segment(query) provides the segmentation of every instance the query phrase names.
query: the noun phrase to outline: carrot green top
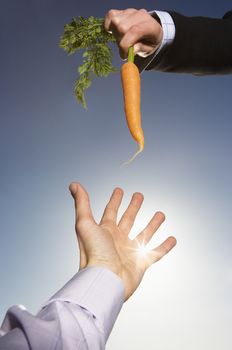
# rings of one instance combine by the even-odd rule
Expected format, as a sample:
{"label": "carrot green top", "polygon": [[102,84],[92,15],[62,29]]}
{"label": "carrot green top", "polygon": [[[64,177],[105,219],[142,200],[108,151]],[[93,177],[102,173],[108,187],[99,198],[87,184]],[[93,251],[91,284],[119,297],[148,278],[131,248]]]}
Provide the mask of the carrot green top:
{"label": "carrot green top", "polygon": [[86,89],[91,86],[91,80],[93,75],[99,77],[104,76],[104,77],[108,76],[111,72],[115,72],[116,70],[112,63],[112,51],[108,43],[115,43],[115,39],[113,35],[105,30],[103,26],[103,19],[94,17],[92,16],[87,18],[81,17],[71,19],[73,20],[64,26],[64,32],[60,39],[60,47],[69,53],[67,54],[72,54],[81,49],[84,51],[82,56],[83,60],[82,64],[78,67],[79,76],[75,83],[75,93],[78,102],[82,104],[85,109],[87,106],[84,94]]}

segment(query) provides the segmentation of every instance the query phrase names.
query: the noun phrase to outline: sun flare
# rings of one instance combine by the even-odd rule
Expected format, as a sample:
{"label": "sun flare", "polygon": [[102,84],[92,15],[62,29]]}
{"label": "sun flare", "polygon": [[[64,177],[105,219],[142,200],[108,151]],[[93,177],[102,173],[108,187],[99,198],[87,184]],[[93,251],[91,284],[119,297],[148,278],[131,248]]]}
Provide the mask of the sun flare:
{"label": "sun flare", "polygon": [[146,245],[142,244],[138,246],[137,251],[140,256],[145,257],[150,250],[150,248]]}

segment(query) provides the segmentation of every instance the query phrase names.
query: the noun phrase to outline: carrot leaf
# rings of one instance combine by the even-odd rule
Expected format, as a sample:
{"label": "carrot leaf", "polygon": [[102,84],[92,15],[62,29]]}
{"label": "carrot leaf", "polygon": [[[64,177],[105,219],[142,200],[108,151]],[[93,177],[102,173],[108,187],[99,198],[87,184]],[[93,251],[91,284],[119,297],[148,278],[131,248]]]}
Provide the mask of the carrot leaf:
{"label": "carrot leaf", "polygon": [[84,50],[82,57],[83,57],[83,62],[78,68],[79,76],[76,80],[74,89],[77,100],[85,108],[87,108],[85,97],[85,92],[90,86],[94,75],[98,77],[107,77],[111,72],[115,72],[116,70],[112,63],[112,51],[108,43],[114,43],[115,39],[113,35],[105,30],[103,26],[103,19],[92,17],[85,18],[81,16],[77,18],[74,17],[70,23],[64,26],[64,32],[60,39],[59,47],[63,49],[70,55],[81,49]]}

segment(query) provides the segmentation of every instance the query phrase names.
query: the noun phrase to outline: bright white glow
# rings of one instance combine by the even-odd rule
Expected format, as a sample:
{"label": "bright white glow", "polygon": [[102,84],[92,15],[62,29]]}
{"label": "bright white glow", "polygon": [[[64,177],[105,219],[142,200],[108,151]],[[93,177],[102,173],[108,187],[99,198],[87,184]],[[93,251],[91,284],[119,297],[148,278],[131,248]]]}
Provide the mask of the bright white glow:
{"label": "bright white glow", "polygon": [[147,245],[141,244],[143,245],[139,245],[137,249],[139,255],[145,257],[149,251],[150,249]]}

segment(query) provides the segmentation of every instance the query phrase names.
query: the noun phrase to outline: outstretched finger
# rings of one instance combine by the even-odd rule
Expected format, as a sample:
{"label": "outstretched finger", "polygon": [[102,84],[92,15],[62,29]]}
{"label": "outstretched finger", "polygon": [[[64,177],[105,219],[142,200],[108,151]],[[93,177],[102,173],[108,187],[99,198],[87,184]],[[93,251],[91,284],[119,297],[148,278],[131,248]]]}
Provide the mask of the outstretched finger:
{"label": "outstretched finger", "polygon": [[118,227],[123,231],[128,234],[129,234],[130,231],[133,225],[138,212],[141,207],[144,198],[143,195],[140,193],[137,192],[133,194],[131,201],[128,207],[119,222]]}
{"label": "outstretched finger", "polygon": [[78,220],[88,220],[94,221],[93,215],[91,210],[89,196],[87,192],[84,188],[80,183],[72,183],[69,188],[75,202],[76,218]]}
{"label": "outstretched finger", "polygon": [[123,196],[123,190],[120,188],[115,188],[107,205],[104,211],[100,224],[103,224],[110,221],[116,222],[117,218],[118,210],[122,200]]}
{"label": "outstretched finger", "polygon": [[137,235],[136,240],[140,243],[138,244],[146,245],[150,240],[154,234],[165,220],[165,215],[161,212],[156,212],[148,224],[145,228],[141,233]]}
{"label": "outstretched finger", "polygon": [[164,257],[169,251],[173,249],[177,242],[175,237],[171,236],[170,236],[161,244],[157,247],[150,251],[150,256],[153,264],[154,263],[158,261]]}

